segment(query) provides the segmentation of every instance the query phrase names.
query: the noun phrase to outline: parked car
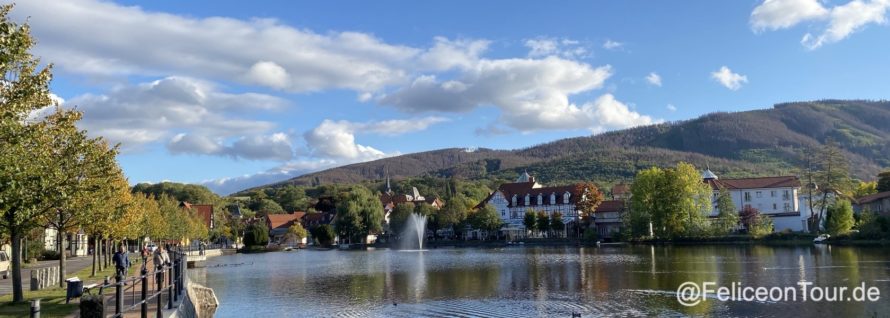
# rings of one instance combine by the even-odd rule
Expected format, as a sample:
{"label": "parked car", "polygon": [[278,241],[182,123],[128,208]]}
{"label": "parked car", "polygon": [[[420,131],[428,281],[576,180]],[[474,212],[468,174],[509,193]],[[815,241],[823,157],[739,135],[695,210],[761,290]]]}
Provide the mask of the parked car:
{"label": "parked car", "polygon": [[6,252],[4,251],[0,251],[0,273],[2,273],[2,277],[3,279],[7,279],[10,273],[10,259]]}

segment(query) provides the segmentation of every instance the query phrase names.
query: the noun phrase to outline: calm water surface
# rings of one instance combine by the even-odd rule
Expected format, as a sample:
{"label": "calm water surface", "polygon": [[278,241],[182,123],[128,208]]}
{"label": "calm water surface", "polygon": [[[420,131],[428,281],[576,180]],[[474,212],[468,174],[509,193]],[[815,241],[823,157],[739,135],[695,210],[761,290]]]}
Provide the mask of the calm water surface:
{"label": "calm water surface", "polygon": [[[594,248],[562,248],[440,249],[416,252],[392,250],[356,251],[321,251],[307,250],[261,254],[221,256],[208,260],[207,268],[190,271],[191,278],[214,289],[221,303],[216,317],[570,317],[573,312],[588,317],[638,316],[853,317],[890,316],[890,250],[882,248],[842,247],[696,246],[617,246]],[[880,289],[881,299],[876,302],[726,302],[708,300],[694,307],[684,307],[676,301],[676,288],[685,281],[713,281],[724,287],[736,281],[745,286],[796,287],[799,280],[811,281],[816,286],[858,286],[861,282]]]}

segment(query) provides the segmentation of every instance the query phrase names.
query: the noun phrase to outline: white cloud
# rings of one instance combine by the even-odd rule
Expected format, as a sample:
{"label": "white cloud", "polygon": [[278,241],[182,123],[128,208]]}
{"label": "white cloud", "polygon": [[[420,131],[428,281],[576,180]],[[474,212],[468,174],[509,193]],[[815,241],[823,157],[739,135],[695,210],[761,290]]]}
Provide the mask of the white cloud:
{"label": "white cloud", "polygon": [[222,195],[227,195],[245,189],[277,182],[309,173],[337,166],[343,164],[330,160],[302,160],[288,162],[279,166],[254,174],[250,174],[234,177],[229,177],[203,181],[201,184],[206,186],[216,193]]}
{"label": "white cloud", "polygon": [[820,19],[826,17],[829,12],[818,0],[765,0],[762,4],[756,7],[752,12],[750,18],[750,22],[752,27],[755,31],[784,29],[791,27],[803,21],[814,19]]}
{"label": "white cloud", "polygon": [[610,50],[618,50],[624,47],[624,43],[619,42],[607,39],[603,44],[603,48]]}
{"label": "white cloud", "polygon": [[660,87],[662,86],[662,80],[660,76],[656,73],[655,72],[651,72],[650,74],[646,76],[646,80],[649,84]]}
{"label": "white cloud", "polygon": [[748,82],[747,76],[742,75],[737,73],[733,73],[728,67],[722,66],[719,70],[711,73],[711,77],[725,87],[731,90],[738,90],[743,84]]}
{"label": "white cloud", "polygon": [[435,42],[434,46],[419,56],[419,62],[421,69],[430,70],[446,70],[454,68],[465,68],[470,67],[478,61],[480,55],[486,51],[490,42],[485,40],[468,40],[464,39],[458,40],[452,40],[442,37],[434,37]]}
{"label": "white cloud", "polygon": [[589,129],[593,130],[621,128],[654,122],[651,118],[626,109],[629,117],[623,122],[609,116],[624,106],[610,95],[605,95],[596,101],[579,106],[569,101],[569,96],[602,87],[605,80],[611,76],[611,67],[607,65],[595,68],[583,63],[551,56],[543,59],[520,59],[482,60],[473,68],[466,71],[456,80],[440,81],[434,76],[420,76],[410,85],[380,99],[380,103],[394,106],[408,112],[440,111],[447,112],[466,112],[484,105],[494,105],[501,110],[499,121],[504,125],[522,132],[529,132],[539,130]]}
{"label": "white cloud", "polygon": [[355,32],[335,32],[319,33],[286,25],[274,19],[256,19],[244,20],[221,17],[200,18],[149,11],[139,7],[94,0],[74,0],[68,1],[34,0],[20,2],[12,13],[17,20],[28,20],[36,37],[41,39],[35,51],[46,60],[53,61],[59,70],[80,74],[109,76],[123,75],[160,76],[174,74],[259,85],[296,92],[318,91],[328,89],[347,89],[363,92],[373,92],[389,85],[404,83],[415,70],[444,70],[471,64],[487,47],[488,41],[458,40],[452,41],[439,37],[432,48],[428,49],[389,44],[370,34]]}
{"label": "white cloud", "polygon": [[534,58],[540,57],[555,56],[571,59],[583,58],[589,56],[589,52],[579,41],[570,39],[549,38],[545,37],[540,37],[533,39],[527,39],[523,44],[530,49],[528,56]]}
{"label": "white cloud", "polygon": [[287,135],[283,133],[276,133],[269,135],[260,135],[240,137],[229,145],[222,140],[215,140],[209,137],[201,135],[193,135],[181,133],[173,137],[166,146],[169,151],[174,154],[190,154],[227,156],[238,159],[287,161],[292,159],[294,155],[294,150]]}
{"label": "white cloud", "polygon": [[668,104],[666,107],[669,111],[674,112],[678,109],[677,108],[676,106],[672,104]]}
{"label": "white cloud", "polygon": [[180,137],[174,149],[183,150],[183,146],[190,145],[204,153],[211,153],[215,151],[211,143],[218,143],[227,138],[260,134],[272,129],[275,125],[268,121],[243,119],[244,115],[259,110],[272,110],[283,109],[289,102],[273,96],[253,93],[235,94],[222,92],[212,84],[189,78],[170,77],[159,80],[135,85],[121,86],[101,95],[86,94],[75,97],[65,103],[65,107],[76,107],[85,114],[79,125],[94,136],[102,136],[115,143],[120,142],[125,150],[137,149],[148,143],[162,141],[181,133],[187,133]]}
{"label": "white cloud", "polygon": [[829,8],[825,7],[819,0],[766,0],[752,11],[750,22],[754,31],[773,30],[789,28],[805,21],[821,21],[826,20],[828,24],[825,30],[817,35],[806,33],[800,43],[809,49],[816,49],[823,45],[840,41],[870,24],[886,24],[886,12],[890,6],[890,0],[855,0]]}
{"label": "white cloud", "polygon": [[881,0],[863,1],[855,0],[846,4],[832,8],[830,15],[830,21],[827,29],[821,34],[817,36],[807,33],[800,42],[809,49],[815,49],[825,44],[837,42],[844,39],[851,34],[862,29],[865,26],[872,23],[879,24],[886,24],[886,13],[890,5],[890,0]]}
{"label": "white cloud", "polygon": [[312,157],[340,160],[363,161],[382,158],[391,154],[386,154],[381,151],[369,146],[360,145],[355,142],[355,133],[370,133],[391,136],[424,130],[432,125],[448,121],[447,118],[432,116],[423,118],[386,120],[373,122],[359,123],[342,120],[340,121],[324,120],[320,125],[304,134],[305,141]]}

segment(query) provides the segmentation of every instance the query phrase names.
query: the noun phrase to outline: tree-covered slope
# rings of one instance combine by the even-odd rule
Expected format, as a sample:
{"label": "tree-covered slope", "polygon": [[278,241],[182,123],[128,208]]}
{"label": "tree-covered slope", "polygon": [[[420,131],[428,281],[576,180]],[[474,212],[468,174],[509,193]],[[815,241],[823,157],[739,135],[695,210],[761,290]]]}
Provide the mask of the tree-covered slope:
{"label": "tree-covered slope", "polygon": [[314,185],[336,183],[349,183],[381,179],[388,175],[396,179],[428,175],[444,177],[456,176],[469,179],[489,178],[509,179],[526,169],[551,184],[580,180],[594,180],[607,183],[629,180],[639,169],[655,165],[672,165],[679,161],[686,161],[701,166],[709,165],[716,172],[730,176],[747,176],[795,173],[805,150],[832,141],[837,143],[851,162],[851,171],[856,178],[871,179],[883,167],[890,167],[890,101],[862,101],[824,100],[778,104],[770,109],[731,113],[713,113],[689,120],[634,128],[585,137],[570,138],[517,150],[480,150],[445,149],[405,155],[335,168],[302,176],[276,184]]}

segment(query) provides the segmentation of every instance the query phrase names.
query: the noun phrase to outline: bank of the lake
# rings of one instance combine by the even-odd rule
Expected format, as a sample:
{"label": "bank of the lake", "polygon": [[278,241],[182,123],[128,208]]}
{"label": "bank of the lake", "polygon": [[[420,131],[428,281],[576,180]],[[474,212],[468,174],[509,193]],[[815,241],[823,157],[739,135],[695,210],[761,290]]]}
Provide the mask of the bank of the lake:
{"label": "bank of the lake", "polygon": [[[642,316],[663,315],[762,316],[868,316],[890,312],[890,255],[881,247],[791,246],[745,245],[611,245],[596,247],[552,247],[442,248],[419,251],[376,249],[366,251],[314,250],[221,256],[207,260],[207,267],[189,271],[193,280],[214,289],[221,304],[216,314],[220,317],[257,316],[293,317],[336,316],[450,317],[455,315],[499,317],[532,316],[569,316],[574,312],[587,316],[608,315]],[[723,302],[712,300],[693,307],[685,307],[676,302],[676,288],[686,281],[713,281],[724,286],[736,282],[749,286],[795,286],[801,279],[813,282],[815,286],[857,286],[861,283],[880,288],[882,299],[877,302]]]}

